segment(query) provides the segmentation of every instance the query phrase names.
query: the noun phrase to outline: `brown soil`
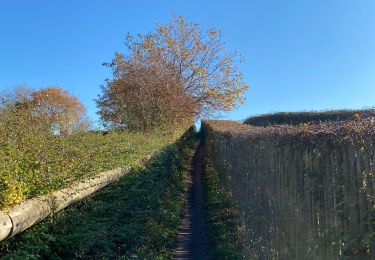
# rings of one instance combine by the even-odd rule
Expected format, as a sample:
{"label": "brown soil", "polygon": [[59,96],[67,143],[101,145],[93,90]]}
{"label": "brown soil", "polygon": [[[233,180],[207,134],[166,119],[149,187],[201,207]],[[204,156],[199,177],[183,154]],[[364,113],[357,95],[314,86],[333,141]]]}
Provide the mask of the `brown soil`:
{"label": "brown soil", "polygon": [[173,258],[178,260],[187,259],[207,259],[207,253],[208,247],[207,242],[206,231],[203,208],[204,204],[203,199],[202,180],[204,147],[201,142],[197,147],[191,163],[190,180],[186,193],[187,198],[185,208],[180,221],[177,246]]}

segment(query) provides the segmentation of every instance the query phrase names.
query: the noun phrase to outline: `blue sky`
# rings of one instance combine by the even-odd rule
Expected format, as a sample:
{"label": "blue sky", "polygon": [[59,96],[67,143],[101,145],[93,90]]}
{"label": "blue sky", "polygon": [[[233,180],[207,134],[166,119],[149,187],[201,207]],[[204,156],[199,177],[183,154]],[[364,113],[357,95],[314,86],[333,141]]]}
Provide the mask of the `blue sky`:
{"label": "blue sky", "polygon": [[157,1],[73,0],[55,1],[1,0],[0,5],[0,89],[25,84],[35,88],[58,85],[76,95],[87,106],[90,117],[96,119],[96,106],[94,100],[99,92],[99,87],[112,72],[101,63],[111,61],[114,51],[124,51],[123,41],[127,31],[132,34],[146,33],[154,28],[155,24],[168,21],[172,13],[183,16],[189,21],[198,22],[205,28],[215,27],[222,29],[227,48],[241,52],[246,61],[240,66],[251,87],[246,96],[248,101],[237,110],[229,113],[224,118],[240,120],[252,115],[268,112],[373,107],[375,102],[375,0],[298,0],[204,1],[195,1],[161,0]]}

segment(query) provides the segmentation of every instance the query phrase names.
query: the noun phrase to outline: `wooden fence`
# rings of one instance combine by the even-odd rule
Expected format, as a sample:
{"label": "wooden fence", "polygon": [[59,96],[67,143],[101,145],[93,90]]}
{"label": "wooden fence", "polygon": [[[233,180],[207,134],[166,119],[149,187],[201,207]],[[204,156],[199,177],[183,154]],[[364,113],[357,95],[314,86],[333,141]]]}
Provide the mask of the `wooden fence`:
{"label": "wooden fence", "polygon": [[298,127],[292,126],[263,128],[246,126],[226,121],[206,121],[201,125],[206,137],[206,143],[222,182],[232,192],[234,200],[238,204],[244,224],[246,237],[244,242],[250,256],[259,259],[345,259],[349,257],[357,256],[361,259],[370,259],[375,256],[375,182],[374,169],[375,155],[374,151],[375,145],[374,122],[369,120],[365,122],[326,124],[313,127],[307,125]]}

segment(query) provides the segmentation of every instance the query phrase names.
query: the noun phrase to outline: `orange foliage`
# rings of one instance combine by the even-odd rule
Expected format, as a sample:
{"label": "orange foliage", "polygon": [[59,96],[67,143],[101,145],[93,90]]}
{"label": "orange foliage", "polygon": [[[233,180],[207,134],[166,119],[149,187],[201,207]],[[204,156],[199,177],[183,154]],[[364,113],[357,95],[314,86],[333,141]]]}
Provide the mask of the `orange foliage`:
{"label": "orange foliage", "polygon": [[[114,80],[108,80],[103,93],[99,100],[100,114],[102,119],[111,121],[111,118],[106,117],[106,111],[116,112],[107,107],[100,101],[106,98],[105,89],[120,81],[128,81],[130,76],[134,82],[134,76],[129,73],[134,67],[149,69],[160,72],[171,80],[176,88],[182,88],[184,93],[194,102],[194,106],[187,105],[184,109],[197,116],[207,116],[216,114],[220,111],[228,111],[234,109],[237,104],[244,102],[243,93],[248,89],[248,85],[244,80],[242,74],[239,70],[238,65],[241,61],[241,57],[237,52],[231,53],[226,50],[221,39],[221,31],[216,29],[202,30],[200,25],[186,22],[183,17],[173,16],[172,20],[167,24],[160,25],[147,35],[139,35],[135,38],[128,35],[125,42],[127,53],[123,54],[117,53],[111,63],[105,65],[113,69]],[[148,75],[142,75],[143,84],[149,85],[151,80],[145,80]],[[122,108],[128,105],[124,99]],[[184,104],[173,102],[180,107]],[[160,90],[164,86],[159,86]]]}
{"label": "orange foliage", "polygon": [[86,110],[83,104],[75,97],[58,87],[50,87],[36,91],[31,94],[32,98],[31,105],[32,103],[32,110],[33,116],[47,123],[53,131],[63,135],[67,135],[76,130],[85,128],[89,125],[85,116]]}

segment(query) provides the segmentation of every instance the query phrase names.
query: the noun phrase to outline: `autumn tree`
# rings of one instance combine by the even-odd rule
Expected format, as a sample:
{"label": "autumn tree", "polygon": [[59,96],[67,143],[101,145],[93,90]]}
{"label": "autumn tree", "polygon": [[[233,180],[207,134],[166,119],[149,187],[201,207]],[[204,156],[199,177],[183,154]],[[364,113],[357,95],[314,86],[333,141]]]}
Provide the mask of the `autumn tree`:
{"label": "autumn tree", "polygon": [[97,102],[101,110],[101,116],[114,127],[120,127],[135,131],[148,131],[156,128],[171,127],[176,127],[188,120],[190,124],[195,114],[195,101],[185,93],[181,84],[158,67],[151,66],[147,67],[142,64],[129,63],[123,71],[124,75],[117,78],[108,83],[107,87],[102,87],[103,94]]}
{"label": "autumn tree", "polygon": [[58,87],[51,87],[38,90],[33,90],[25,86],[20,86],[10,90],[0,92],[0,123],[2,129],[12,129],[19,128],[28,131],[50,131],[55,134],[66,135],[76,131],[82,131],[87,130],[90,125],[90,121],[86,115],[86,108],[80,103],[78,99],[67,92]]}
{"label": "autumn tree", "polygon": [[86,108],[76,97],[71,95],[66,91],[58,87],[49,87],[31,93],[32,98],[31,103],[31,107],[33,116],[48,125],[53,132],[63,135],[68,135],[75,131],[86,130],[89,126],[89,121],[86,115]]}
{"label": "autumn tree", "polygon": [[[243,93],[247,90],[248,85],[244,80],[238,66],[241,61],[240,55],[235,52],[230,52],[225,49],[220,30],[214,29],[204,30],[197,24],[186,22],[183,17],[173,16],[172,20],[167,24],[158,25],[151,33],[144,35],[139,35],[135,38],[129,35],[125,39],[126,50],[125,54],[117,53],[111,63],[105,64],[113,70],[113,79],[107,80],[97,101],[99,108],[99,114],[104,121],[114,124],[130,125],[129,120],[133,120],[139,116],[131,113],[129,99],[121,99],[125,94],[131,96],[131,91],[138,91],[138,94],[147,93],[147,88],[156,89],[164,94],[168,104],[178,106],[170,109],[177,112],[186,111],[180,116],[191,115],[204,117],[214,115],[221,111],[228,111],[234,109],[236,105],[244,101]],[[185,96],[187,102],[172,101],[175,97]],[[153,99],[144,98],[143,102],[153,102]],[[183,96],[174,94],[183,92]],[[133,73],[135,68],[138,73]],[[174,92],[170,90],[176,88]]]}

